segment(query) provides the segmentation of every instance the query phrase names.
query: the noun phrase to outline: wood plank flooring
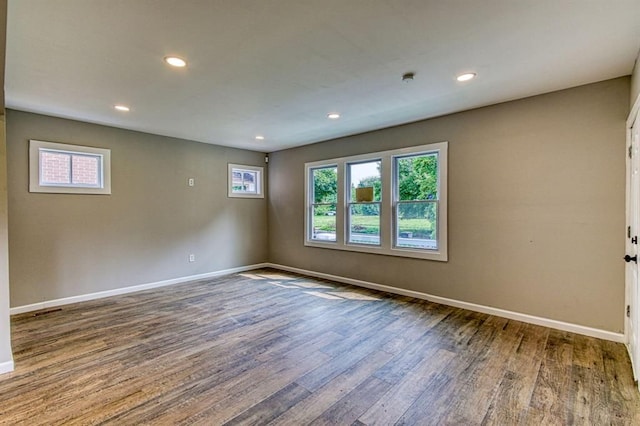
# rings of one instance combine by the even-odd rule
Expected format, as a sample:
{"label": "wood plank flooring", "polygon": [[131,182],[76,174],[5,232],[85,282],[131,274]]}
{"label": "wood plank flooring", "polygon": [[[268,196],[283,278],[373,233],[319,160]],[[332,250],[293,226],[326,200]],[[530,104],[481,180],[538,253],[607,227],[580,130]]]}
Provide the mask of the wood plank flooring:
{"label": "wood plank flooring", "polygon": [[625,346],[618,344],[450,307],[272,270],[256,271],[66,306],[46,313],[17,315],[11,319],[16,372],[0,376],[0,425],[115,424],[282,425],[640,425],[640,394],[635,387]]}

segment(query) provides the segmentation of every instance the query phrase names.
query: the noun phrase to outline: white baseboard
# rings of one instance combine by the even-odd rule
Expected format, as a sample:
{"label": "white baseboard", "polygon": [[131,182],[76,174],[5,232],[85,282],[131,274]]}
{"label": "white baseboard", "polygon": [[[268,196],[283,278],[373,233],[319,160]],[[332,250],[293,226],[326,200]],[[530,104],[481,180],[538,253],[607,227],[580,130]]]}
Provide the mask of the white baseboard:
{"label": "white baseboard", "polygon": [[[551,328],[622,343],[626,343],[624,334],[589,327],[501,309],[432,295],[425,293],[354,279],[313,271],[271,263],[261,263],[200,274],[99,292],[40,302],[32,304],[10,308],[10,314],[12,315],[50,308],[113,296],[203,279],[268,267],[348,284],[371,289],[427,300],[432,302],[497,316]],[[13,361],[8,368],[8,372],[13,370]],[[5,364],[0,364],[0,373],[4,368]]]}
{"label": "white baseboard", "polygon": [[10,361],[8,361],[0,363],[0,374],[8,373],[14,371],[14,361],[12,360]]}
{"label": "white baseboard", "polygon": [[35,303],[27,305],[10,308],[10,314],[12,315],[50,308],[75,303],[130,293],[145,290],[193,281],[215,277],[267,267],[267,263],[261,263],[211,272],[207,273],[183,277],[127,287],[87,294],[74,296]]}
{"label": "white baseboard", "polygon": [[625,343],[625,338],[624,334],[589,327],[526,314],[442,297],[415,291],[398,288],[329,274],[276,264],[268,263],[267,266],[277,269],[330,280],[381,291],[427,300],[432,302],[497,316],[532,324],[543,326],[555,329],[621,343]]}

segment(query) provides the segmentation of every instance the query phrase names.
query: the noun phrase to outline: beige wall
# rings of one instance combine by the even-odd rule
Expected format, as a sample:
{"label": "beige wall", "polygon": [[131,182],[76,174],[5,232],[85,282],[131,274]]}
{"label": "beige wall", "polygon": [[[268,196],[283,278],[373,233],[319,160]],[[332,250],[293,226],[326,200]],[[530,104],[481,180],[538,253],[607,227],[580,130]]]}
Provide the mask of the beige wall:
{"label": "beige wall", "polygon": [[631,91],[630,102],[632,108],[634,103],[640,94],[640,51],[636,59],[632,73],[631,82]]}
{"label": "beige wall", "polygon": [[7,241],[8,230],[7,207],[7,178],[6,169],[7,168],[4,105],[4,76],[6,33],[6,20],[7,4],[6,0],[0,0],[0,82],[2,89],[0,89],[0,200],[0,370],[7,370],[13,361],[11,347],[9,304],[8,246]]}
{"label": "beige wall", "polygon": [[[266,204],[264,199],[227,199],[227,162],[263,166],[265,154],[187,141],[16,111],[7,110],[7,137],[9,189],[9,234],[11,307],[17,307],[38,302],[199,274],[267,261]],[[28,139],[111,148],[112,195],[45,194],[28,192]],[[197,183],[192,189],[187,186],[188,177],[194,177]],[[189,253],[195,253],[196,263],[188,263]]]}
{"label": "beige wall", "polygon": [[[625,123],[629,108],[629,77],[612,80],[369,133],[272,153],[270,157],[269,228],[270,262],[332,274],[617,332],[623,332],[624,267]],[[304,162],[319,160],[441,141],[449,141],[449,259],[447,263],[333,250],[303,246],[304,196]]]}

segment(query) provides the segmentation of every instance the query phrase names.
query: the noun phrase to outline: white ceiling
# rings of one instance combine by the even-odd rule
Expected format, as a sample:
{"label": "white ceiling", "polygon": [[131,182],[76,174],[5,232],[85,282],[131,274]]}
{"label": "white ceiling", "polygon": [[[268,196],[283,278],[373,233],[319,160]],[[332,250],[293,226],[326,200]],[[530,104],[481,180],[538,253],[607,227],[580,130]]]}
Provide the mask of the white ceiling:
{"label": "white ceiling", "polygon": [[[362,132],[630,74],[640,46],[640,0],[120,0],[9,0],[5,91],[7,107],[175,137],[266,152]],[[186,69],[169,68],[162,59],[171,53],[189,61]],[[457,74],[470,71],[479,74],[475,80],[463,84],[454,80]],[[403,72],[416,72],[415,80],[408,84],[401,82]],[[132,107],[129,113],[116,112],[112,105],[120,103]],[[335,111],[342,113],[341,120],[328,120],[325,114]],[[266,136],[264,142],[253,139],[257,133]]]}

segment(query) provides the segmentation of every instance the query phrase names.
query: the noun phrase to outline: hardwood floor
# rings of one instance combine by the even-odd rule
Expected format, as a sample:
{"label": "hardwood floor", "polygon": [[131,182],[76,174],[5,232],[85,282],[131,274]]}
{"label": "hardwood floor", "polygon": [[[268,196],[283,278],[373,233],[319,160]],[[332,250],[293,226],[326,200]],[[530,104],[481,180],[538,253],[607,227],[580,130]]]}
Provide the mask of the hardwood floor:
{"label": "hardwood floor", "polygon": [[567,425],[640,425],[640,395],[634,385],[630,365],[623,345],[450,307],[271,270],[256,271],[67,306],[47,312],[12,317],[13,347],[17,371],[0,376],[0,424],[51,425],[113,424],[292,425],[436,425]]}

